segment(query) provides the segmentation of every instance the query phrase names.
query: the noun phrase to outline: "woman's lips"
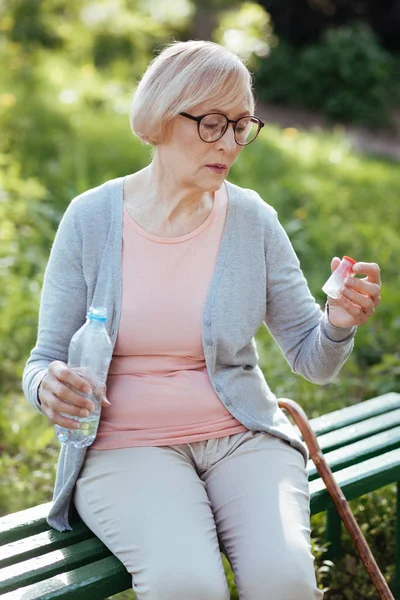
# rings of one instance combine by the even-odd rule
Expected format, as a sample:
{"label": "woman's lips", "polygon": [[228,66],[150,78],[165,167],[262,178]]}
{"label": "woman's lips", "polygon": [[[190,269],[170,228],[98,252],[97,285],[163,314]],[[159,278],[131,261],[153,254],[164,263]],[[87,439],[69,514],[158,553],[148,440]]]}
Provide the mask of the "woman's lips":
{"label": "woman's lips", "polygon": [[209,169],[216,173],[222,173],[226,171],[227,170],[227,166],[223,164],[212,164],[210,165],[206,165]]}

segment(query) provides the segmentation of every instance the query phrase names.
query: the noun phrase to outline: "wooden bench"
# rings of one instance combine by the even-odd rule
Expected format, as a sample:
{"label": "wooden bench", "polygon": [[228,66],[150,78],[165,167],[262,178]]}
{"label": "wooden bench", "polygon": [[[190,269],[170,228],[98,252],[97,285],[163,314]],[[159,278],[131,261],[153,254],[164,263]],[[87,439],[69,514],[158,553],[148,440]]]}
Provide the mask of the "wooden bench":
{"label": "wooden bench", "polygon": [[[50,504],[45,504],[0,518],[0,593],[2,600],[48,600],[57,598],[92,599],[100,600],[131,587],[131,577],[123,566],[80,520],[75,523],[73,531],[60,533],[47,527],[46,517]],[[353,499],[391,483],[400,482],[400,394],[390,393],[320,417],[310,421],[313,429],[317,434],[320,445],[337,481],[348,499]],[[310,485],[312,514],[328,510],[327,533],[336,554],[340,549],[340,522],[333,504],[312,462],[308,467]],[[396,536],[396,577],[394,595],[400,600],[400,521],[398,517]],[[400,495],[398,490],[398,507]]]}

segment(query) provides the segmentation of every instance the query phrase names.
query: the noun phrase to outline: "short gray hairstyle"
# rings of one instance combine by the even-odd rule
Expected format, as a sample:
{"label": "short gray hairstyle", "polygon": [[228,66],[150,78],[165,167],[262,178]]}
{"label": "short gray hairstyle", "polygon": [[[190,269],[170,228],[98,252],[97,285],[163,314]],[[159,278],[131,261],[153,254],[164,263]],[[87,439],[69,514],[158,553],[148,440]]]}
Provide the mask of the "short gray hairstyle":
{"label": "short gray hairstyle", "polygon": [[191,40],[184,42],[175,42],[165,47],[162,51],[151,63],[144,74],[133,97],[130,116],[130,122],[133,133],[146,143],[156,145],[162,141],[167,123],[181,112],[186,112],[195,106],[207,101],[227,109],[239,103],[242,99],[248,101],[250,112],[254,112],[254,98],[252,90],[253,77],[239,57],[220,45],[212,42]]}

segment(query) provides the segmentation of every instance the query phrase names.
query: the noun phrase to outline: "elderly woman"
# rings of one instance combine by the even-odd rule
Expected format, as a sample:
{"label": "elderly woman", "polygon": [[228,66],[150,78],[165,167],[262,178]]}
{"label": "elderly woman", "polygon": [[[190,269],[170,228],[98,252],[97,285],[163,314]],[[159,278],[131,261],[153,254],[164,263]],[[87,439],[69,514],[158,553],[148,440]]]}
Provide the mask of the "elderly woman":
{"label": "elderly woman", "polygon": [[[47,521],[58,530],[70,529],[72,508],[127,567],[138,600],[228,600],[229,594],[221,557],[222,549],[232,566],[241,600],[315,600],[323,597],[316,584],[311,551],[306,449],[279,407],[259,367],[254,337],[263,321],[280,347],[293,371],[316,383],[325,384],[337,374],[352,350],[355,328],[372,316],[380,294],[379,268],[375,264],[357,263],[354,268],[366,277],[349,280],[338,300],[329,299],[323,313],[311,295],[297,258],[273,208],[252,191],[227,182],[229,170],[243,148],[255,139],[264,124],[255,116],[250,74],[239,58],[213,42],[191,41],[171,44],[158,55],[141,79],[132,106],[131,125],[136,136],[154,147],[152,162],[144,170],[107,182],[74,198],[61,221],[46,270],[40,310],[38,339],[25,368],[23,379],[25,395],[53,423],[68,428],[78,427],[75,416],[87,416],[94,405],[73,389],[90,392],[89,383],[66,365],[69,340],[84,321],[89,305],[107,306],[110,318],[107,324],[114,348],[107,382],[109,405],[105,398],[98,434],[89,450],[62,445],[53,502]],[[331,266],[333,271],[340,260],[334,258]]]}

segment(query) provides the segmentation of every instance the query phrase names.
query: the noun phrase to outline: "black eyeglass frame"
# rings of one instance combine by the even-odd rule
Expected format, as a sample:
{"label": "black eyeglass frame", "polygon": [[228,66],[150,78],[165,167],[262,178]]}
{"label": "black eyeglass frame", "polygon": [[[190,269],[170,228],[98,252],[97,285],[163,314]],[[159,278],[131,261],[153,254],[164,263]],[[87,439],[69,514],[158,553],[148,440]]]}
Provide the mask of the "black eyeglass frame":
{"label": "black eyeglass frame", "polygon": [[[235,141],[238,145],[243,146],[247,146],[255,140],[259,134],[260,130],[264,127],[265,123],[258,118],[253,115],[246,115],[236,120],[231,120],[227,118],[225,114],[219,113],[209,113],[196,117],[185,112],[181,112],[180,115],[197,122],[198,133],[201,140],[207,143],[213,143],[217,141],[222,138],[225,134],[228,128],[230,123],[233,123],[234,135]],[[216,139],[211,141],[203,139],[200,134],[200,126],[202,119],[206,117],[211,115],[215,115],[222,116],[226,119],[226,125],[223,131],[220,136]],[[243,144],[237,141],[236,136],[236,127],[238,122],[245,118],[249,118],[258,124],[258,129],[256,134],[254,138],[249,142]]]}

